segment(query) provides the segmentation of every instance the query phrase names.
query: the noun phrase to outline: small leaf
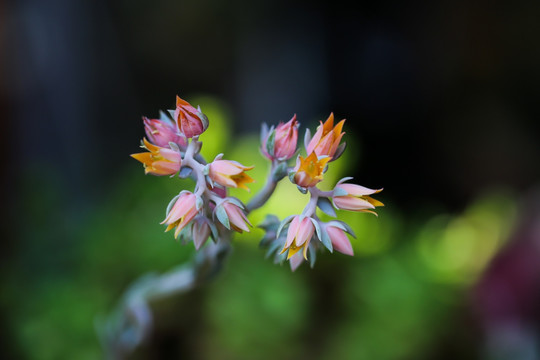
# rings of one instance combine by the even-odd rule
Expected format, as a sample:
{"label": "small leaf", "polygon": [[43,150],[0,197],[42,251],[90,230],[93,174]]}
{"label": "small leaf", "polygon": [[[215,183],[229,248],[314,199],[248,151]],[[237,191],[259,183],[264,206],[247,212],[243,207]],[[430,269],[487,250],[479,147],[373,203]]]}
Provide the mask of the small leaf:
{"label": "small leaf", "polygon": [[263,122],[261,126],[260,136],[260,140],[261,144],[263,143],[267,136],[269,131],[268,125],[267,124]]}
{"label": "small leaf", "polygon": [[180,194],[173,197],[173,198],[169,203],[166,210],[166,217],[169,214],[173,206],[176,202],[177,200],[180,196]]}
{"label": "small leaf", "polygon": [[267,141],[266,146],[267,153],[271,155],[273,158],[274,154],[274,146],[275,136],[275,132],[276,131],[272,130],[269,136]]}
{"label": "small leaf", "polygon": [[288,171],[288,166],[286,162],[281,162],[273,171],[272,176],[272,180],[275,182],[277,182],[284,178],[287,175]]}
{"label": "small leaf", "polygon": [[336,150],[332,159],[331,162],[336,160],[339,159],[345,150],[346,148],[346,144],[345,142],[341,144],[340,144]]}
{"label": "small leaf", "polygon": [[217,228],[213,222],[209,221],[207,222],[210,227],[211,231],[211,237],[215,244],[216,243],[218,242],[219,236]]}
{"label": "small leaf", "polygon": [[291,171],[288,174],[289,180],[292,181],[290,182],[294,184],[295,182],[294,177],[296,173],[297,172]]}
{"label": "small leaf", "polygon": [[344,189],[340,187],[335,187],[333,191],[333,197],[340,196],[344,196],[348,195],[348,192]]}
{"label": "small leaf", "polygon": [[243,203],[238,199],[234,197],[228,197],[227,200],[228,202],[233,204],[237,206],[242,209],[246,208],[245,207]]}
{"label": "small leaf", "polygon": [[280,224],[276,233],[276,238],[279,238],[281,232],[285,226],[286,225],[290,222],[291,222],[295,215],[291,215],[287,217],[280,223]]}
{"label": "small leaf", "polygon": [[307,147],[308,145],[311,140],[311,133],[309,128],[306,128],[306,131],[304,137],[304,145],[307,151]]}
{"label": "small leaf", "polygon": [[167,111],[169,114],[171,118],[171,119],[175,120],[175,110],[167,110]]}
{"label": "small leaf", "polygon": [[216,209],[216,214],[219,221],[229,230],[230,230],[230,223],[229,218],[223,206],[217,206]]}
{"label": "small leaf", "polygon": [[322,235],[321,232],[321,228],[318,221],[312,218],[310,218],[310,219],[313,224],[315,228],[316,233],[318,238],[320,239]]}
{"label": "small leaf", "polygon": [[316,250],[314,246],[310,244],[310,246],[308,246],[309,258],[310,263],[310,267],[313,268],[315,264],[316,260]]}
{"label": "small leaf", "polygon": [[171,141],[171,142],[168,143],[170,148],[175,151],[180,152],[180,150],[177,144]]}
{"label": "small leaf", "polygon": [[352,236],[354,238],[356,238],[356,236],[354,232],[350,226],[346,223],[342,221],[338,220],[333,220],[328,223],[328,226],[333,226],[338,228],[346,232]]}
{"label": "small leaf", "polygon": [[318,201],[317,202],[317,206],[326,214],[333,217],[336,217],[336,213],[331,203],[328,198],[324,197],[319,197]]}
{"label": "small leaf", "polygon": [[341,179],[337,182],[338,185],[346,181],[351,180],[354,178],[352,177],[345,177]]}
{"label": "small leaf", "polygon": [[257,226],[267,231],[274,228],[274,227],[278,228],[280,221],[278,217],[272,214],[268,214],[263,221]]}
{"label": "small leaf", "polygon": [[320,238],[321,243],[332,253],[333,252],[333,248],[330,237],[329,236],[325,228],[324,230],[323,228],[322,235]]}
{"label": "small leaf", "polygon": [[197,196],[196,197],[196,209],[199,210],[203,207],[204,203],[203,199],[201,198],[203,197]]}
{"label": "small leaf", "polygon": [[267,258],[269,257],[280,248],[282,244],[276,241],[271,244],[266,253],[265,258]]}
{"label": "small leaf", "polygon": [[185,166],[181,168],[178,175],[181,178],[186,178],[190,176],[192,172],[192,168]]}
{"label": "small leaf", "polygon": [[307,189],[298,185],[297,186],[298,190],[303,194],[306,194],[307,193]]}

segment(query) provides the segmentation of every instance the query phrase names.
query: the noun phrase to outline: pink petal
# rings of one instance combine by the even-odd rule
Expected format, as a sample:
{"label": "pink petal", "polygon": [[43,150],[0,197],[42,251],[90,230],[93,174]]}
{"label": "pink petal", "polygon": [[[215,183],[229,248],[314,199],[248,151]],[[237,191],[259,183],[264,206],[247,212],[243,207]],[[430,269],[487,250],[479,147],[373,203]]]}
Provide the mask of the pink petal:
{"label": "pink petal", "polygon": [[291,270],[294,272],[302,263],[304,260],[304,259],[301,253],[297,253],[294,255],[289,259],[290,263]]}
{"label": "pink petal", "polygon": [[289,226],[285,248],[287,248],[291,246],[293,242],[294,238],[296,238],[297,232],[298,232],[299,218],[298,216],[295,216]]}
{"label": "pink petal", "polygon": [[310,240],[313,235],[315,229],[313,224],[310,218],[306,217],[302,221],[299,227],[297,236],[296,241],[296,245],[299,247],[303,245],[306,241]]}
{"label": "pink petal", "polygon": [[354,256],[352,246],[347,236],[344,231],[338,228],[329,225],[326,229],[333,245],[334,249],[344,254]]}
{"label": "pink petal", "polygon": [[375,206],[363,199],[351,196],[338,196],[334,198],[334,202],[336,206],[340,209],[344,210],[355,211],[366,209],[374,209]]}
{"label": "pink petal", "polygon": [[369,189],[369,188],[361,186],[356,184],[351,184],[347,183],[345,184],[341,184],[338,186],[342,188],[346,191],[351,195],[357,196],[370,195],[379,192],[380,190]]}

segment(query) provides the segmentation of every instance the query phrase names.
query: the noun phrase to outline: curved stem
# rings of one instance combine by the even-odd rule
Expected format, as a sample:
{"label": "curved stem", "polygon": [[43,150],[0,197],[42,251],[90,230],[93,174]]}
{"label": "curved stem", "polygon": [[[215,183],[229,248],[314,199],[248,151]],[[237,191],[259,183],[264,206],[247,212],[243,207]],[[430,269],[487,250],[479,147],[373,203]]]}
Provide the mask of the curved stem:
{"label": "curved stem", "polygon": [[277,182],[273,180],[273,175],[274,171],[277,166],[277,162],[272,162],[272,164],[264,186],[249,202],[246,206],[246,212],[248,213],[263,206],[268,200],[271,196],[275,190],[277,185]]}

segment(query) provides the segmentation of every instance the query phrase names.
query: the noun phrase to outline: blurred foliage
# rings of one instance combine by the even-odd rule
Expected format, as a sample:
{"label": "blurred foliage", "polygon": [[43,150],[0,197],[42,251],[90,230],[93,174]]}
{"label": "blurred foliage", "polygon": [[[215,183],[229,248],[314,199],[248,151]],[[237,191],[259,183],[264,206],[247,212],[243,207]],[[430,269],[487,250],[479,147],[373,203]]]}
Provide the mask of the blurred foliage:
{"label": "blurred foliage", "polygon": [[[195,296],[190,295],[176,301],[156,303],[156,335],[150,341],[160,345],[158,337],[165,332],[171,340],[167,348],[171,359],[186,353],[202,359],[289,359],[308,356],[314,359],[423,359],[455,322],[453,317],[465,301],[464,294],[504,243],[513,222],[513,198],[497,193],[480,197],[461,214],[434,214],[428,217],[415,212],[401,213],[388,202],[378,218],[368,214],[340,213],[338,217],[351,224],[358,237],[352,241],[356,257],[324,253],[312,271],[305,264],[294,274],[286,266],[274,266],[256,246],[263,232],[255,227],[252,233],[237,236],[235,250],[222,274]],[[7,314],[19,348],[28,359],[94,359],[102,357],[93,325],[96,317],[110,311],[130,283],[146,272],[161,272],[189,260],[194,252],[193,245],[181,246],[159,225],[168,202],[179,190],[193,187],[190,182],[143,176],[141,167],[126,154],[126,168],[95,209],[71,209],[63,207],[67,202],[52,173],[40,168],[39,180],[32,171],[24,179],[25,198],[20,200],[27,217],[39,221],[34,228],[21,227],[22,239],[17,256],[3,267],[4,288],[2,302],[11,311]],[[264,185],[268,165],[259,153],[257,135],[229,141],[226,110],[220,102],[205,97],[193,103],[203,103],[212,125],[202,138],[208,160],[223,150],[225,158],[256,166],[251,175],[256,179],[250,194],[243,191],[231,191],[244,201]],[[285,179],[279,184],[276,194],[264,207],[253,212],[249,218],[256,226],[268,212],[282,217],[301,211],[308,199]],[[330,165],[323,188],[330,189],[357,160],[350,149],[343,158]],[[149,343],[134,358],[156,358],[145,353],[155,350]],[[379,197],[383,202],[392,189],[386,189]],[[187,334],[196,341],[188,343],[182,340]]]}

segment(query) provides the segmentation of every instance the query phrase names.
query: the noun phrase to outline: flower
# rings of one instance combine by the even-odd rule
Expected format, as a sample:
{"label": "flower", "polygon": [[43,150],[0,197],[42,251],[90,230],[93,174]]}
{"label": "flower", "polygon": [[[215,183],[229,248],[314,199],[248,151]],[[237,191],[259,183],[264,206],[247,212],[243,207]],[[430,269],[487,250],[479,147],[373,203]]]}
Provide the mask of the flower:
{"label": "flower", "polygon": [[288,250],[287,259],[289,259],[301,250],[303,249],[302,255],[307,261],[307,252],[310,241],[314,233],[315,228],[311,218],[300,215],[295,215],[289,226],[285,245],[281,253],[283,253]]}
{"label": "flower", "polygon": [[175,239],[176,239],[184,227],[190,223],[193,218],[198,214],[198,200],[196,195],[188,191],[183,191],[170,203],[174,202],[165,219],[160,223],[168,225],[165,231],[166,232],[176,227],[174,235]]}
{"label": "flower", "polygon": [[342,120],[334,127],[334,116],[332,112],[327,120],[318,127],[316,132],[309,142],[306,148],[307,153],[315,152],[317,156],[321,156],[325,155],[333,158],[338,148],[340,142],[345,132],[341,132],[345,119]]}
{"label": "flower", "polygon": [[250,231],[248,225],[252,227],[252,225],[247,218],[243,210],[243,205],[237,199],[233,198],[227,198],[222,202],[216,206],[215,213],[217,216],[219,221],[228,229],[232,229],[240,233],[244,231],[248,232]]}
{"label": "flower", "polygon": [[195,108],[186,101],[177,96],[176,103],[176,109],[174,113],[174,118],[177,124],[179,131],[184,134],[187,138],[191,138],[197,136],[201,134],[207,129],[208,125],[208,120],[206,116],[201,112],[200,108]]}
{"label": "flower", "polygon": [[150,151],[148,152],[132,154],[130,156],[144,164],[145,174],[150,174],[160,176],[169,175],[173,175],[179,171],[181,166],[181,154],[175,150],[154,145],[149,142],[145,139],[143,139],[143,147]]}
{"label": "flower", "polygon": [[209,224],[209,220],[205,216],[199,215],[193,220],[191,232],[192,238],[195,247],[198,251],[205,242],[206,242],[208,238],[211,234],[211,228]]}
{"label": "flower", "polygon": [[249,189],[245,184],[254,182],[254,180],[244,172],[254,168],[255,166],[247,167],[235,161],[225,160],[220,160],[219,155],[213,162],[209,164],[208,171],[208,175],[211,180],[223,186],[238,188],[242,188],[249,191]]}
{"label": "flower", "polygon": [[362,212],[368,212],[377,215],[375,212],[369,209],[374,209],[379,206],[384,206],[383,203],[369,196],[380,192],[384,189],[373,190],[356,184],[342,184],[338,183],[334,190],[334,194],[333,199],[334,205],[337,209]]}
{"label": "flower", "polygon": [[344,230],[338,227],[332,226],[330,222],[325,228],[326,231],[331,241],[333,248],[338,251],[344,254],[354,256],[352,246]]}
{"label": "flower", "polygon": [[280,122],[276,129],[270,132],[263,141],[261,150],[264,156],[271,160],[278,159],[276,160],[282,161],[290,159],[295,154],[298,136],[298,128],[299,124],[296,120],[296,113],[289,122],[285,123]]}
{"label": "flower", "polygon": [[331,159],[330,157],[320,158],[319,160],[315,152],[313,152],[304,159],[300,154],[297,159],[296,166],[293,171],[295,172],[293,177],[294,183],[300,186],[305,188],[314,186],[318,183],[323,180],[323,172],[326,165]]}
{"label": "flower", "polygon": [[186,139],[178,134],[177,126],[167,116],[163,115],[160,119],[150,119],[143,116],[143,120],[146,134],[150,142],[157,146],[164,147],[169,147],[169,141],[177,144],[181,147],[185,148],[187,145]]}

